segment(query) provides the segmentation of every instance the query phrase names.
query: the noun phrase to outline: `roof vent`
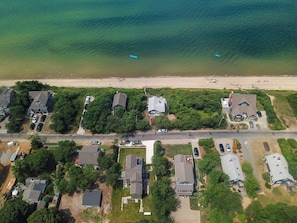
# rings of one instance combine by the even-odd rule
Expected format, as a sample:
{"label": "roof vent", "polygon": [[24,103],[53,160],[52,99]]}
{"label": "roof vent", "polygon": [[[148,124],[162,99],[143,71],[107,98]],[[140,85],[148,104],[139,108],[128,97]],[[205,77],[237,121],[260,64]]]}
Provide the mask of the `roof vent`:
{"label": "roof vent", "polygon": [[280,157],[278,157],[277,160],[280,160]]}

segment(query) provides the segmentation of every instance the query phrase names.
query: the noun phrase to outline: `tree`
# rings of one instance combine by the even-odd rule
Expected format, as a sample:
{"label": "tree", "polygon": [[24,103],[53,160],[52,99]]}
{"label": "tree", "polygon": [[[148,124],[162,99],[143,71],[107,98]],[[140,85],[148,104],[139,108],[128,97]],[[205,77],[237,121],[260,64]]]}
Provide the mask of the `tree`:
{"label": "tree", "polygon": [[77,149],[76,144],[74,141],[64,140],[66,141],[62,141],[58,142],[58,146],[54,151],[54,157],[57,163],[58,162],[62,162],[64,163],[73,161],[72,160],[72,156],[73,154],[76,150]]}
{"label": "tree", "polygon": [[42,143],[40,138],[38,134],[33,134],[35,135],[31,135],[29,138],[29,139],[31,143],[31,148],[32,150],[36,150],[41,148],[43,147],[43,143]]}
{"label": "tree", "polygon": [[153,160],[154,172],[157,177],[158,178],[163,176],[167,176],[169,172],[168,169],[169,163],[167,159],[168,158],[157,156],[153,156]]}
{"label": "tree", "polygon": [[29,214],[29,207],[28,203],[22,200],[22,198],[18,197],[20,198],[11,199],[7,200],[4,205],[0,210],[0,215],[1,217],[0,222],[3,223],[22,223],[26,222],[26,220]]}
{"label": "tree", "polygon": [[118,163],[113,163],[111,167],[107,170],[105,176],[106,174],[106,184],[113,187],[114,189],[117,185],[117,183],[119,176],[120,178],[121,172],[121,165]]}
{"label": "tree", "polygon": [[216,152],[210,152],[205,155],[202,160],[200,160],[198,164],[199,168],[203,173],[208,174],[217,166],[221,163],[219,154]]}
{"label": "tree", "polygon": [[28,217],[27,222],[30,223],[35,223],[39,222],[46,223],[58,223],[61,219],[56,208],[52,207],[53,208],[43,208],[34,212]]}
{"label": "tree", "polygon": [[151,189],[151,193],[153,198],[152,202],[153,206],[156,211],[156,213],[161,220],[163,219],[167,219],[171,212],[176,210],[178,203],[177,199],[176,199],[174,191],[168,178],[163,177],[163,178],[158,179],[154,184]]}
{"label": "tree", "polygon": [[227,185],[229,181],[229,179],[228,175],[221,171],[219,171],[214,169],[210,172],[209,177],[209,184],[212,186],[214,186],[220,183],[224,183],[222,184]]}
{"label": "tree", "polygon": [[106,154],[98,158],[98,162],[99,170],[104,171],[108,169],[112,166],[114,162],[113,158],[113,154]]}

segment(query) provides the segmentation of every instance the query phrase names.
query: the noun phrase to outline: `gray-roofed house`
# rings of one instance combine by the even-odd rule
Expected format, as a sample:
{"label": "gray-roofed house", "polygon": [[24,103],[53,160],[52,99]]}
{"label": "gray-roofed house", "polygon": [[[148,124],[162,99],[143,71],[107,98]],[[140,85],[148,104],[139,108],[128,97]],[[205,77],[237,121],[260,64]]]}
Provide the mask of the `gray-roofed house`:
{"label": "gray-roofed house", "polygon": [[294,182],[294,178],[292,176],[289,172],[288,165],[286,159],[282,155],[278,153],[273,153],[275,154],[272,154],[265,156],[265,160],[270,174],[272,184],[275,185],[277,185],[288,182]]}
{"label": "gray-roofed house", "polygon": [[166,112],[167,107],[167,103],[166,99],[162,97],[152,96],[148,98],[148,111],[150,116],[157,116],[161,114],[165,114]]}
{"label": "gray-roofed house", "polygon": [[194,179],[194,175],[193,168],[194,168],[193,161],[193,157],[188,155],[185,155],[179,154],[174,156],[175,176],[175,182],[176,186],[175,191],[177,195],[184,196],[189,196],[193,194],[195,181]]}
{"label": "gray-roofed house", "polygon": [[46,91],[29,91],[29,98],[31,102],[31,104],[28,110],[28,114],[30,115],[38,113],[45,114],[49,113],[48,108],[51,97],[52,94],[50,92]]}
{"label": "gray-roofed house", "polygon": [[125,109],[126,109],[127,97],[127,95],[123,93],[116,93],[113,98],[112,110],[113,110],[117,107],[121,107]]}
{"label": "gray-roofed house", "polygon": [[257,115],[256,100],[256,95],[254,94],[245,94],[231,93],[229,99],[229,105],[231,109],[231,113],[233,117],[234,118],[238,118],[242,119],[243,118],[256,119]]}
{"label": "gray-roofed house", "polygon": [[81,166],[90,165],[94,165],[94,167],[98,167],[98,163],[97,160],[99,156],[102,152],[102,150],[98,148],[98,146],[93,145],[89,145],[87,146],[83,146],[81,150],[79,151],[78,158],[78,164]]}
{"label": "gray-roofed house", "polygon": [[245,179],[239,160],[238,156],[232,153],[230,153],[222,156],[220,156],[223,172],[229,176],[229,183],[230,185],[238,183],[241,187],[242,185],[242,184]]}
{"label": "gray-roofed house", "polygon": [[101,204],[102,196],[102,191],[100,190],[86,190],[83,195],[82,202],[82,207],[87,208],[100,208]]}
{"label": "gray-roofed house", "polygon": [[14,97],[15,93],[12,89],[8,88],[4,89],[0,95],[0,115],[6,116],[7,115],[9,111],[9,107]]}
{"label": "gray-roofed house", "polygon": [[131,155],[126,156],[125,169],[123,173],[122,172],[122,177],[124,185],[124,187],[130,187],[130,194],[133,199],[142,199],[143,191],[143,180],[144,170],[143,159],[133,154],[129,154]]}
{"label": "gray-roofed house", "polygon": [[26,187],[23,193],[23,200],[29,203],[37,203],[41,200],[43,196],[48,182],[46,180],[35,178],[27,178],[25,183],[26,185]]}

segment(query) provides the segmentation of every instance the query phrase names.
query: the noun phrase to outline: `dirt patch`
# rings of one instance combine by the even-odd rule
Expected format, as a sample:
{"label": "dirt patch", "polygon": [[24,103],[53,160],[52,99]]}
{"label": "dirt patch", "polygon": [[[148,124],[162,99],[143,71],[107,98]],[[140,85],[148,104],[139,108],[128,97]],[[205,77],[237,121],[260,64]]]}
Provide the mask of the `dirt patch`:
{"label": "dirt patch", "polygon": [[16,152],[17,148],[19,147],[20,149],[19,154],[22,152],[28,154],[29,151],[31,147],[30,141],[26,142],[27,141],[19,142],[15,141],[15,145],[10,147],[7,145],[7,141],[0,141],[0,149],[1,163],[3,166],[3,170],[0,175],[0,206],[5,200],[3,195],[10,192],[10,191],[14,185],[16,180],[13,174],[11,167],[12,167],[14,163],[13,164],[10,160],[11,155]]}
{"label": "dirt patch", "polygon": [[[85,209],[83,208],[82,207],[82,202],[83,192],[79,192],[81,193],[75,193],[72,195],[64,195],[62,196],[59,208],[64,214],[65,216],[74,218],[76,223],[81,223],[82,221],[81,217]],[[109,215],[111,211],[112,207],[111,206],[111,202],[112,188],[103,183],[98,184],[100,185],[98,189],[102,190],[102,198],[101,207],[99,211],[98,212],[98,216],[100,217],[104,217]],[[92,220],[88,221],[92,223]],[[98,181],[97,184],[99,183]]]}

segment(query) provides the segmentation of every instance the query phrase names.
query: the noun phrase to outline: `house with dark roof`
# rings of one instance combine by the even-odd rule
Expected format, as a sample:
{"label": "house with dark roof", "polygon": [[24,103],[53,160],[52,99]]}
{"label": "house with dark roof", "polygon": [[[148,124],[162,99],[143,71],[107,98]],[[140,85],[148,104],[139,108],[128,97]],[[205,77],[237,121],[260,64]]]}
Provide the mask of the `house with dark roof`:
{"label": "house with dark roof", "polygon": [[230,108],[232,116],[235,119],[242,119],[246,118],[251,119],[256,119],[257,115],[256,100],[256,95],[254,94],[245,94],[232,93],[229,97],[228,104]]}
{"label": "house with dark roof", "polygon": [[30,115],[38,113],[45,114],[49,113],[48,109],[52,94],[50,92],[46,91],[29,91],[29,98],[31,102],[31,104],[28,110],[28,114]]}
{"label": "house with dark roof", "polygon": [[82,207],[87,208],[100,208],[102,199],[102,191],[100,190],[86,190],[83,195],[82,202]]}
{"label": "house with dark roof", "polygon": [[245,177],[242,171],[242,170],[238,156],[232,153],[228,153],[228,154],[220,156],[222,168],[223,172],[229,176],[229,185],[238,184],[240,185],[238,186],[243,186],[243,184],[242,184],[245,179]]}
{"label": "house with dark roof", "polygon": [[15,95],[15,93],[12,89],[8,88],[4,89],[0,95],[0,115],[6,116],[7,115],[9,111],[9,107]]}
{"label": "house with dark roof", "polygon": [[177,195],[184,196],[189,196],[193,194],[195,181],[194,178],[194,171],[193,157],[189,155],[185,155],[179,154],[174,156],[175,177],[175,191]]}
{"label": "house with dark roof", "polygon": [[265,156],[265,161],[270,174],[272,184],[275,185],[279,185],[283,183],[292,182],[294,182],[295,181],[291,174],[289,172],[288,165],[286,160],[283,155],[282,155],[278,153],[273,153],[275,154],[272,154]]}
{"label": "house with dark roof", "polygon": [[125,168],[123,172],[122,173],[122,177],[124,185],[124,187],[129,187],[130,189],[130,194],[133,199],[142,199],[143,191],[143,182],[144,170],[143,159],[133,154],[126,156]]}
{"label": "house with dark roof", "polygon": [[150,116],[157,116],[163,114],[165,114],[167,109],[167,103],[166,99],[162,97],[152,96],[148,98],[148,112]]}
{"label": "house with dark roof", "polygon": [[47,180],[40,179],[36,178],[27,178],[25,182],[25,189],[23,193],[23,200],[29,203],[38,203],[41,201],[45,191],[46,187],[48,183]]}
{"label": "house with dark roof", "polygon": [[119,93],[119,92],[115,94],[113,98],[112,109],[113,110],[117,107],[121,107],[125,109],[126,109],[127,97],[127,95],[123,93]]}
{"label": "house with dark roof", "polygon": [[94,145],[89,145],[87,146],[83,146],[81,150],[79,152],[78,157],[77,164],[81,166],[89,165],[93,165],[96,169],[98,167],[98,163],[97,161],[98,157],[104,153],[104,150],[101,149]]}

